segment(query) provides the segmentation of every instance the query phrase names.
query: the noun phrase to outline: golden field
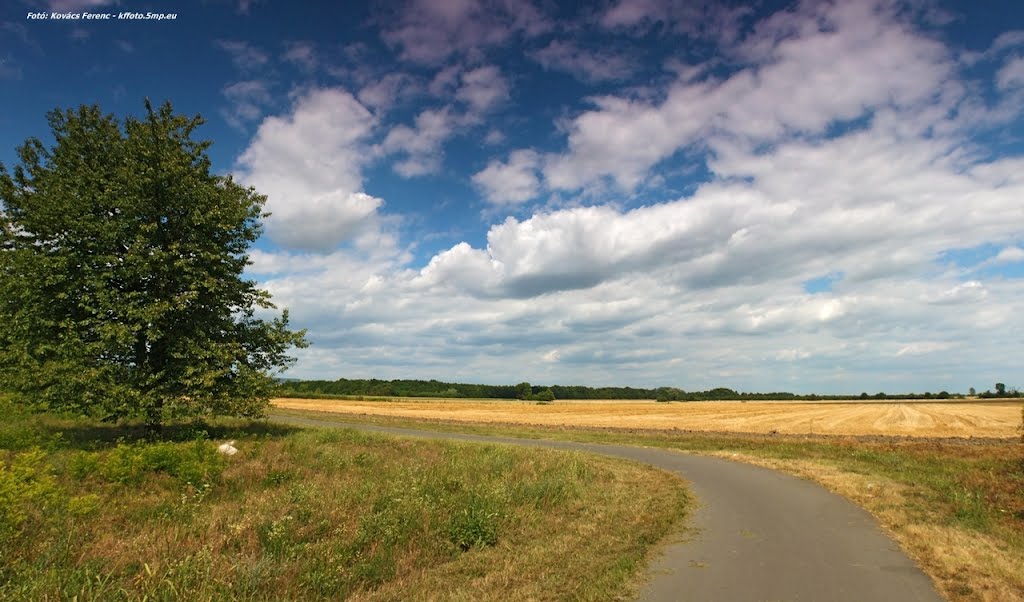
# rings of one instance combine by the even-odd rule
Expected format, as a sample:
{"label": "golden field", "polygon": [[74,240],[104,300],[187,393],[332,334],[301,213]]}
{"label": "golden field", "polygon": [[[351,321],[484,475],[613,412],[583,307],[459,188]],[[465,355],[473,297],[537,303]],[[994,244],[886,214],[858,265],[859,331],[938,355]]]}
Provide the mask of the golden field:
{"label": "golden field", "polygon": [[747,433],[908,436],[915,437],[972,437],[1003,438],[1019,436],[1022,403],[1018,400],[939,402],[741,402],[737,401],[717,402],[660,403],[646,400],[567,400],[545,405],[521,401],[438,399],[401,399],[368,401],[278,398],[271,403],[279,408],[447,421],[583,427],[608,427],[634,429],[685,430]]}

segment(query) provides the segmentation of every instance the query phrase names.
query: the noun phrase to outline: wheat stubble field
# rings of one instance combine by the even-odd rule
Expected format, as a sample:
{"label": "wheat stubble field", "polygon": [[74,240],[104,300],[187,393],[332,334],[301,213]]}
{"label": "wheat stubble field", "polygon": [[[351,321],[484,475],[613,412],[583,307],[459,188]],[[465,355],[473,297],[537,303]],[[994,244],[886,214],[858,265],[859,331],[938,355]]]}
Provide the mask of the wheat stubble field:
{"label": "wheat stubble field", "polygon": [[1007,438],[1017,436],[1021,418],[1021,401],[898,402],[709,402],[665,403],[643,400],[566,400],[544,405],[521,401],[436,399],[338,400],[279,398],[272,401],[277,408],[477,423],[494,423],[551,426],[704,431],[715,432],[885,436]]}

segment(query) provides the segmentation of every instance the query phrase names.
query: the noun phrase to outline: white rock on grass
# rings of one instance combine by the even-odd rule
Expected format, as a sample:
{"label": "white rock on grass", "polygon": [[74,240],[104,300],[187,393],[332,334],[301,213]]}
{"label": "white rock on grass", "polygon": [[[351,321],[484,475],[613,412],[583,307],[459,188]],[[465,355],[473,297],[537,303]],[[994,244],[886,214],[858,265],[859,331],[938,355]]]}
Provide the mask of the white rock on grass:
{"label": "white rock on grass", "polygon": [[233,446],[236,441],[232,440],[227,442],[220,445],[217,449],[219,453],[225,454],[230,456],[236,454],[239,450]]}

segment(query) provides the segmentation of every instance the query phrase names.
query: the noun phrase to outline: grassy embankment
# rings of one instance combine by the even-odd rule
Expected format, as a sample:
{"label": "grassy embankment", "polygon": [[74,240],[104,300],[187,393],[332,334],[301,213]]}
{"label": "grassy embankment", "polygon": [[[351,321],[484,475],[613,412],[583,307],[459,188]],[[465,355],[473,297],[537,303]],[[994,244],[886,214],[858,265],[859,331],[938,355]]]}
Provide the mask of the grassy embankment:
{"label": "grassy embankment", "polygon": [[450,423],[357,415],[275,410],[275,413],[309,416],[330,420],[482,434],[653,446],[692,452],[714,454],[772,467],[818,481],[866,508],[934,580],[941,592],[950,600],[1024,601],[1024,442],[951,441],[871,438],[753,436],[662,431],[536,427],[509,425]]}
{"label": "grassy embankment", "polygon": [[[0,400],[0,589],[0,600],[92,599],[205,600],[231,599],[472,600],[608,600],[626,596],[636,584],[652,546],[678,525],[688,500],[681,482],[665,473],[606,458],[512,447],[396,439],[341,429],[295,430],[273,424],[232,421],[169,428],[163,442],[145,441],[141,427],[104,425],[77,419],[23,415]],[[235,439],[240,452],[230,458],[214,452],[221,439]]]}

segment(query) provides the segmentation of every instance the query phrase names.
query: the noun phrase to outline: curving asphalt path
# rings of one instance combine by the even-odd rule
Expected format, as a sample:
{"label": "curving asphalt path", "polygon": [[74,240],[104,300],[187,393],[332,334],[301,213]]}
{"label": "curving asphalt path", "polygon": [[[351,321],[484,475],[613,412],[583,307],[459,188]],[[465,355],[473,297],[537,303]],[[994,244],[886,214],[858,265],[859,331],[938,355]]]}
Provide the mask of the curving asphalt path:
{"label": "curving asphalt path", "polygon": [[869,514],[847,500],[815,484],[771,470],[722,459],[653,448],[470,435],[342,423],[290,416],[271,416],[274,421],[300,426],[353,428],[396,435],[522,445],[581,451],[629,459],[667,470],[687,480],[697,503],[682,540],[669,545],[651,567],[651,576],[639,599],[646,602],[694,601],[699,602],[797,602],[942,601],[930,581],[881,529]]}

